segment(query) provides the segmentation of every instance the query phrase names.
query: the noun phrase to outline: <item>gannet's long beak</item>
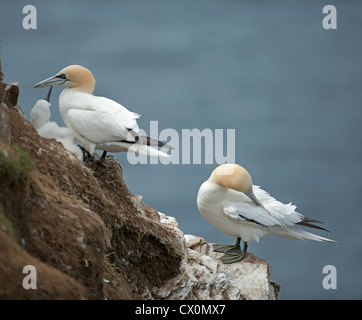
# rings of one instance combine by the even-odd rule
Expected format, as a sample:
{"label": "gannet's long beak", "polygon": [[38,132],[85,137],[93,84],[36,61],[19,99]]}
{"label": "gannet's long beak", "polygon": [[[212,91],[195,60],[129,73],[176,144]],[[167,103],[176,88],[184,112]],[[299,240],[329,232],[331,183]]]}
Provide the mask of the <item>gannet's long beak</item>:
{"label": "gannet's long beak", "polygon": [[261,203],[256,197],[253,191],[252,190],[249,192],[245,192],[245,196],[246,194],[256,205],[261,206],[263,207]]}
{"label": "gannet's long beak", "polygon": [[271,215],[270,213],[264,206],[256,197],[253,191],[248,192],[243,193],[248,196],[256,205],[261,207],[270,215]]}
{"label": "gannet's long beak", "polygon": [[33,87],[35,88],[39,88],[49,86],[62,85],[68,80],[63,73],[62,75],[56,75],[42,81],[38,83]]}

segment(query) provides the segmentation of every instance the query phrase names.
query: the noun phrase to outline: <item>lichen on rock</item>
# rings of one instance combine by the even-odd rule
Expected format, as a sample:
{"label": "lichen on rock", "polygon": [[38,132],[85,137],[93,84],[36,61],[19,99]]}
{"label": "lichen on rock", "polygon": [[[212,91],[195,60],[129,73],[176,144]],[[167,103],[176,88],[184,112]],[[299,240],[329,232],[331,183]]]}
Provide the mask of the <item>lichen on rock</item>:
{"label": "lichen on rock", "polygon": [[186,299],[209,300],[231,299],[232,300],[277,300],[280,286],[270,280],[270,267],[266,261],[258,258],[249,252],[241,262],[229,265],[224,264],[219,260],[221,253],[213,252],[211,244],[206,242],[202,237],[191,235],[184,235],[178,227],[176,219],[160,213],[161,218],[161,222],[176,232],[176,233],[184,243],[186,253],[181,264],[180,274],[161,287],[153,288],[152,292],[158,297],[165,299]]}

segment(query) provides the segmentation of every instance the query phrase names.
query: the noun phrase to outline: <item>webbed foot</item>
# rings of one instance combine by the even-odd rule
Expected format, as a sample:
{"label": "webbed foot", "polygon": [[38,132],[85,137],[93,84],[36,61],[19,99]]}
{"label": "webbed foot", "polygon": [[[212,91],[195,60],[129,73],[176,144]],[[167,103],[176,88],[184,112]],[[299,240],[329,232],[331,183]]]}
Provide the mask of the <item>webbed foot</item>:
{"label": "webbed foot", "polygon": [[247,248],[248,246],[246,241],[243,246],[243,250],[241,250],[240,243],[241,239],[237,238],[235,245],[233,245],[217,244],[213,245],[213,250],[217,252],[222,252],[226,253],[219,259],[225,264],[229,264],[238,262],[242,260],[246,256]]}

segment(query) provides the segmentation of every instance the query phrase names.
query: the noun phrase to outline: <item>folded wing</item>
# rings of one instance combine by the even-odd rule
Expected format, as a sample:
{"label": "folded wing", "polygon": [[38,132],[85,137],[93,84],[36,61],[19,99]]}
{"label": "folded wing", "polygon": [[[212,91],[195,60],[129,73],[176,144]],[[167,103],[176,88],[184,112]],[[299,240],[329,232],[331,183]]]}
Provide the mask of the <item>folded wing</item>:
{"label": "folded wing", "polygon": [[[231,197],[233,201],[227,205],[223,207],[224,213],[237,221],[246,221],[269,227],[277,225],[284,227],[289,227],[301,222],[304,218],[304,216],[294,210],[297,208],[291,204],[283,204],[272,197],[258,186],[254,186],[253,190],[256,197],[261,202],[262,206],[259,206],[252,201],[245,195],[243,193],[232,190],[230,190],[232,194]],[[230,201],[230,196],[228,200]]]}
{"label": "folded wing", "polygon": [[128,141],[135,142],[134,132],[138,134],[139,130],[137,120],[140,116],[138,114],[131,112],[123,106],[114,101],[107,98],[83,94],[76,94],[76,99],[73,98],[72,105],[67,112],[67,119],[70,125],[76,134],[94,143]]}

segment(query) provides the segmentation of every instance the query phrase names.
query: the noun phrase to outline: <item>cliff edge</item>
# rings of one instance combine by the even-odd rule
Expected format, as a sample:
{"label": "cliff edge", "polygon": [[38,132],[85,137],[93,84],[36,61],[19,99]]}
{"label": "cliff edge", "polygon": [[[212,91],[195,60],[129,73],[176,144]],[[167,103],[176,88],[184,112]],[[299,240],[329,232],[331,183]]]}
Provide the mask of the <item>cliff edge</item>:
{"label": "cliff edge", "polygon": [[[212,252],[211,246],[200,237],[185,234],[179,229],[176,219],[159,212],[142,202],[141,197],[133,194],[126,186],[120,165],[114,158],[82,164],[57,141],[40,137],[17,104],[19,88],[17,83],[4,84],[0,60],[0,299],[277,299],[280,286],[270,280],[270,268],[266,261],[260,259],[249,253],[242,262],[231,265],[223,265],[218,261],[219,254]],[[26,275],[22,268],[30,264],[36,268],[36,289],[24,289],[23,280]]]}

